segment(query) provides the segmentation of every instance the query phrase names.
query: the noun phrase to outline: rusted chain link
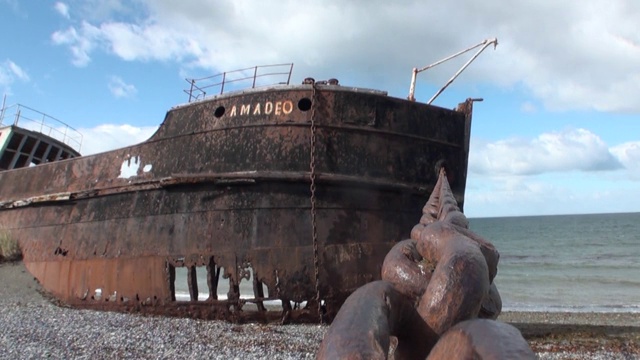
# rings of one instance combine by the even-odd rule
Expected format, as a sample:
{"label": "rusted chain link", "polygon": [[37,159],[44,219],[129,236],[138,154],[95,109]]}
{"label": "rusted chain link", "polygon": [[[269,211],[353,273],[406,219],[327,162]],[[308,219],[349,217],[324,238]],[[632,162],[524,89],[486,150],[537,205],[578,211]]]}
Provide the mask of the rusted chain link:
{"label": "rusted chain link", "polygon": [[318,308],[318,315],[320,323],[324,322],[320,295],[319,272],[319,264],[318,241],[317,231],[316,210],[316,181],[315,165],[316,127],[315,119],[317,98],[316,97],[316,87],[315,83],[312,85],[312,98],[310,134],[310,190],[312,237],[313,246],[314,266],[316,301]]}
{"label": "rusted chain link", "polygon": [[398,242],[389,252],[382,263],[381,280],[368,283],[355,291],[348,297],[335,317],[321,344],[316,359],[323,360],[362,358],[367,359],[380,359],[389,357],[390,339],[394,336],[397,341],[393,350],[393,359],[427,359],[431,360],[473,358],[512,359],[536,359],[535,355],[518,329],[508,324],[497,321],[502,308],[502,301],[493,280],[497,273],[499,254],[493,244],[468,229],[468,218],[460,211],[447,179],[445,171],[441,169],[435,186],[423,211],[423,216],[411,232],[411,238]]}

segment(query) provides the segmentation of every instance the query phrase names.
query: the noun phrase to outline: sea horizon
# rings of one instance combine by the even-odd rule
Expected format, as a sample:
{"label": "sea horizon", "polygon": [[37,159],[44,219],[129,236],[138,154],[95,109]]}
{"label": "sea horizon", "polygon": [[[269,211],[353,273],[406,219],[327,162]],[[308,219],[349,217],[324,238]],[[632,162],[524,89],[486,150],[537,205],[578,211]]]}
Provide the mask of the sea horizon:
{"label": "sea horizon", "polygon": [[511,215],[489,216],[467,216],[468,220],[475,219],[490,219],[511,218],[534,217],[547,217],[570,216],[595,215],[600,215],[623,214],[640,214],[640,211],[634,211],[630,212],[626,211],[622,211],[620,212],[611,212],[577,213],[571,213],[549,214],[538,214],[516,215]]}

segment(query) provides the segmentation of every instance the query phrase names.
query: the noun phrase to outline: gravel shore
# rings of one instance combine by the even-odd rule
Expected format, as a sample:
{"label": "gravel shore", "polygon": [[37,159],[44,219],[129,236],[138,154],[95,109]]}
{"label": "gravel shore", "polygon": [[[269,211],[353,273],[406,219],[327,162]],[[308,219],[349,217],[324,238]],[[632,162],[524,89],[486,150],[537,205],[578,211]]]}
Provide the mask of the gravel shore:
{"label": "gravel shore", "polygon": [[[67,358],[119,359],[124,358],[153,359],[185,358],[240,359],[313,359],[328,327],[320,325],[289,325],[285,326],[254,324],[237,325],[218,321],[157,317],[73,309],[56,306],[40,294],[38,284],[21,263],[0,264],[0,359]],[[519,328],[541,359],[640,359],[640,314],[590,313],[505,313],[499,318]]]}

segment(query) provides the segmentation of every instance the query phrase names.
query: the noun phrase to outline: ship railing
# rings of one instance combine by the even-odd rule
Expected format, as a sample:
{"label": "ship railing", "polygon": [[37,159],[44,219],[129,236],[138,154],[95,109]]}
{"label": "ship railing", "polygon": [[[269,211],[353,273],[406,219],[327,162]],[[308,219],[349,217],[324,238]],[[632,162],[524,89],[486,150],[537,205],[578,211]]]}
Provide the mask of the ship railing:
{"label": "ship railing", "polygon": [[189,96],[189,102],[201,100],[208,96],[222,94],[225,92],[278,84],[285,85],[289,85],[294,63],[286,63],[280,64],[262,65],[225,72],[202,78],[189,78],[185,79],[191,86],[183,91]]}
{"label": "ship railing", "polygon": [[64,122],[49,115],[21,104],[14,104],[0,109],[0,127],[13,125],[48,136],[61,142],[67,145],[79,153],[82,145],[82,141],[83,137],[81,133]]}
{"label": "ship railing", "polygon": [[427,102],[427,104],[431,104],[466,68],[489,46],[493,44],[494,48],[499,44],[497,38],[490,39],[486,39],[480,43],[431,64],[419,69],[413,67],[408,100],[415,101],[415,91],[417,74],[461,55],[479,47],[481,47],[448,81],[447,83],[435,93]]}

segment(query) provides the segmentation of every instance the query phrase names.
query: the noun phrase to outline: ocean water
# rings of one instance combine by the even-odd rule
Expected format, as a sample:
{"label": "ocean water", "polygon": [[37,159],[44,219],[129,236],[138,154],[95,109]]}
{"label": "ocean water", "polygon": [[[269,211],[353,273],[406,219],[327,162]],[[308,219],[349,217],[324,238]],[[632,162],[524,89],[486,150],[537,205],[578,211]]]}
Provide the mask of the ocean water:
{"label": "ocean water", "polygon": [[589,312],[640,312],[640,212],[639,213],[607,214],[482,218],[470,219],[470,229],[493,243],[501,254],[495,281],[503,301],[503,310]]}

